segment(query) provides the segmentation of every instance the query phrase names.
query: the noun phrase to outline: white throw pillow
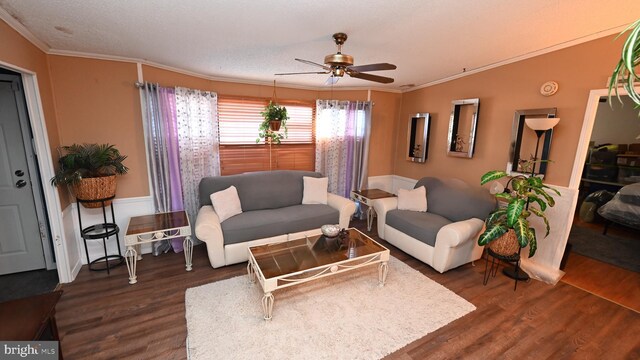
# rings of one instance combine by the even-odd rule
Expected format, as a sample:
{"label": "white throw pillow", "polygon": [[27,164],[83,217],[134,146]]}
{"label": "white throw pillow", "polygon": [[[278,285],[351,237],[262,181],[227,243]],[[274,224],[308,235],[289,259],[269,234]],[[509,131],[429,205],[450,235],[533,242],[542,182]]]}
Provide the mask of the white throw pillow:
{"label": "white throw pillow", "polygon": [[219,217],[220,223],[231,217],[242,213],[241,203],[235,186],[231,186],[224,190],[213,193],[210,196],[211,201],[215,211]]}
{"label": "white throw pillow", "polygon": [[427,212],[427,205],[426,188],[423,186],[419,186],[421,187],[412,190],[400,189],[398,191],[398,210],[406,210],[422,212]]}
{"label": "white throw pillow", "polygon": [[303,176],[303,195],[302,204],[327,204],[328,177],[321,178],[309,177]]}

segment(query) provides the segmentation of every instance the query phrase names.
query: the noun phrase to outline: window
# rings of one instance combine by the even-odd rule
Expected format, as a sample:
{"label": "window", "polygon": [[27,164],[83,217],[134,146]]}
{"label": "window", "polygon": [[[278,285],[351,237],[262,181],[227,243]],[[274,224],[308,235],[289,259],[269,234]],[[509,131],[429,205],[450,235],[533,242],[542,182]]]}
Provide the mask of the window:
{"label": "window", "polygon": [[278,104],[286,106],[289,118],[287,122],[288,132],[288,138],[282,140],[282,144],[269,146],[262,143],[255,143],[258,136],[258,128],[263,119],[260,113],[268,103],[268,99],[225,97],[220,97],[218,101],[218,110],[220,142],[220,162],[222,175],[238,174],[243,172],[281,169],[296,170],[314,170],[315,165],[314,122],[315,103],[310,103],[278,100]]}

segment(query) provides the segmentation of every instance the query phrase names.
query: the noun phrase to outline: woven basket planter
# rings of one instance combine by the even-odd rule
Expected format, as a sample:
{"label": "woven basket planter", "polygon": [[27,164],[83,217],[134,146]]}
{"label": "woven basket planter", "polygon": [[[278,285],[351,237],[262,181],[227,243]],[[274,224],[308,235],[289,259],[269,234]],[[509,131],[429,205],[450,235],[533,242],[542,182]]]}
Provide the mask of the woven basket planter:
{"label": "woven basket planter", "polygon": [[[72,192],[77,199],[86,200],[97,200],[115,196],[116,190],[116,175],[92,178],[83,178],[79,183],[72,186]],[[102,207],[102,202],[98,201],[97,202],[81,203],[85,208],[98,208]],[[110,205],[112,201],[105,201],[105,205]]]}
{"label": "woven basket planter", "polygon": [[270,130],[275,131],[279,131],[279,130],[281,126],[281,120],[272,120],[269,122],[270,128]]}
{"label": "woven basket planter", "polygon": [[508,229],[510,230],[499,238],[493,241],[488,244],[489,248],[495,253],[500,255],[507,256],[517,254],[520,248],[514,229]]}

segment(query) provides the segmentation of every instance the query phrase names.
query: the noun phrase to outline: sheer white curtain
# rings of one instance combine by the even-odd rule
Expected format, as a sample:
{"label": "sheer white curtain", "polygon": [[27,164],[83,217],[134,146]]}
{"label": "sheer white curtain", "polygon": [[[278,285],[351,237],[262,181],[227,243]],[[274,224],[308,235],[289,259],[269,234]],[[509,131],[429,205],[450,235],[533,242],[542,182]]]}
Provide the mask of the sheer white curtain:
{"label": "sheer white curtain", "polygon": [[328,177],[329,186],[328,190],[332,193],[347,197],[349,197],[352,190],[367,188],[368,155],[371,120],[371,102],[355,102],[331,100],[316,100],[316,157],[315,170]]}
{"label": "sheer white curtain", "polygon": [[199,206],[198,195],[198,184],[203,177],[220,175],[219,145],[217,107],[217,93],[177,87],[175,92],[176,96],[176,113],[178,128],[178,139],[181,179],[182,183],[184,207],[188,214],[193,228]]}

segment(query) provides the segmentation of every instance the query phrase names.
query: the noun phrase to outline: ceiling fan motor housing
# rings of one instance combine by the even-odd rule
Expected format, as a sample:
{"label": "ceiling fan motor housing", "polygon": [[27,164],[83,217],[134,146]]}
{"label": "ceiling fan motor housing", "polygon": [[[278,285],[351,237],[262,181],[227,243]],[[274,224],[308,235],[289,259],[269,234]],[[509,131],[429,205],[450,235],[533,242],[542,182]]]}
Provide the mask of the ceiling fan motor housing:
{"label": "ceiling fan motor housing", "polygon": [[353,57],[349,55],[345,54],[338,53],[325,56],[324,63],[331,66],[343,66],[345,67],[353,65],[354,61]]}

